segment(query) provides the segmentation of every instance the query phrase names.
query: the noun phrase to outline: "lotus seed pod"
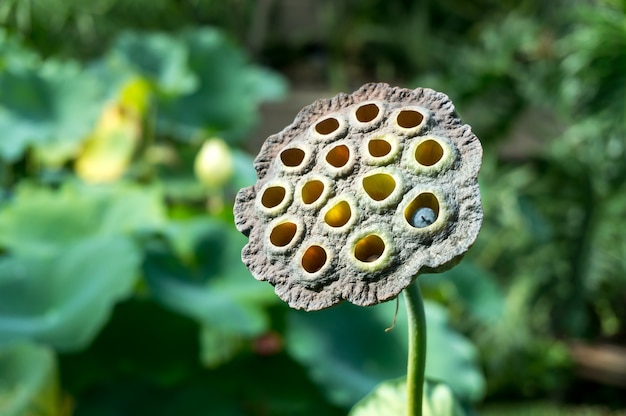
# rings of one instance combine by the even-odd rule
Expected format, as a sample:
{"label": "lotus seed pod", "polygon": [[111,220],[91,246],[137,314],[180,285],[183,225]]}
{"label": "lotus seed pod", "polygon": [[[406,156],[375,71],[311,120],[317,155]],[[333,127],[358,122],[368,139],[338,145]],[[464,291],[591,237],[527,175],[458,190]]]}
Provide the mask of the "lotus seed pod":
{"label": "lotus seed pod", "polygon": [[482,155],[481,144],[468,125],[462,124],[448,96],[429,89],[410,90],[381,84],[367,84],[352,94],[340,94],[331,99],[320,100],[302,110],[291,125],[266,140],[254,162],[258,180],[255,185],[241,190],[237,196],[234,209],[236,227],[250,239],[242,252],[242,259],[255,278],[271,283],[279,297],[295,308],[314,310],[326,308],[345,300],[364,307],[393,299],[421,273],[443,271],[457,263],[475,241],[482,221],[482,210],[477,179]]}

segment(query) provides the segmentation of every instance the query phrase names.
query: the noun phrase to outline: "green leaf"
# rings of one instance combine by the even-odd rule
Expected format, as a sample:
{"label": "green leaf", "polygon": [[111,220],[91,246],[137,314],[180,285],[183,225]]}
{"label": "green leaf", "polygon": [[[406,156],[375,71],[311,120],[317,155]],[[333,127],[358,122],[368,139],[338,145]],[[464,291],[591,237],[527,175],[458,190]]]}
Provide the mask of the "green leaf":
{"label": "green leaf", "polygon": [[61,162],[76,152],[81,141],[94,125],[106,99],[104,86],[90,73],[75,63],[69,62],[54,62],[50,61],[40,68],[29,70],[8,70],[0,73],[0,149],[0,157],[12,162],[20,158],[28,146],[42,147],[47,159],[56,162]]}
{"label": "green leaf", "polygon": [[49,344],[61,350],[73,350],[86,346],[107,320],[114,303],[130,294],[135,283],[141,255],[136,248],[126,237],[104,236],[85,239],[44,255],[22,253],[0,259],[0,345],[22,340],[35,340]]}
{"label": "green leaf", "polygon": [[10,68],[14,70],[30,69],[41,64],[41,59],[36,53],[26,48],[21,40],[7,32],[4,28],[0,27],[0,49],[3,52],[0,56],[0,72],[6,68]]}
{"label": "green leaf", "polygon": [[[375,390],[355,405],[348,416],[395,416],[407,414],[407,386],[405,377],[400,379],[385,381],[376,387]],[[466,413],[448,386],[442,383],[438,383],[427,380],[423,387],[423,393],[422,412],[423,416],[464,416]]]}
{"label": "green leaf", "polygon": [[202,363],[208,367],[216,367],[231,360],[239,350],[242,345],[242,340],[241,336],[222,331],[212,326],[204,326],[201,331],[200,337],[201,353],[201,357]]}
{"label": "green leaf", "polygon": [[[121,380],[140,380],[159,386],[168,391],[178,384],[191,379],[199,367],[198,332],[200,327],[190,319],[171,312],[147,298],[139,295],[117,303],[113,310],[110,319],[94,340],[84,350],[60,354],[60,366],[63,377],[63,388],[83,404],[92,403],[89,399],[81,401],[81,394],[89,395],[109,383],[113,389],[124,394],[128,393]],[[110,400],[116,394],[111,391]]]}
{"label": "green leaf", "polygon": [[0,213],[0,245],[16,253],[30,253],[44,256],[53,253],[69,244],[74,244],[87,237],[98,235],[116,235],[134,233],[157,229],[164,223],[165,215],[160,193],[157,190],[119,183],[113,186],[81,186],[77,184],[69,184],[58,190],[51,190],[27,185],[23,185],[18,188],[14,197]]}
{"label": "green leaf", "polygon": [[232,154],[234,167],[233,172],[233,177],[231,183],[233,189],[237,190],[254,185],[257,179],[256,172],[254,168],[254,158],[248,154],[237,149],[232,149]]}
{"label": "green leaf", "polygon": [[182,32],[179,37],[188,50],[188,65],[198,80],[198,86],[194,91],[175,98],[162,99],[159,103],[160,107],[158,126],[161,131],[183,139],[189,140],[202,134],[209,134],[218,136],[228,141],[241,140],[257,120],[257,108],[260,102],[282,97],[286,90],[284,80],[272,72],[262,71],[248,63],[240,50],[230,44],[219,31],[207,28]]}
{"label": "green leaf", "polygon": [[[346,303],[327,310],[310,313],[291,311],[286,335],[288,352],[309,369],[312,378],[322,386],[334,403],[351,404],[364,396],[383,380],[399,377],[406,374],[406,359],[408,352],[408,342],[406,314],[399,312],[397,326],[390,333],[384,330],[393,321],[395,306],[393,301],[372,307],[360,308]],[[427,353],[426,376],[446,382],[463,401],[479,400],[484,390],[484,379],[478,368],[475,348],[469,341],[448,326],[446,310],[436,304],[426,301],[427,331]]]}
{"label": "green leaf", "polygon": [[451,292],[451,301],[461,301],[469,313],[480,321],[486,324],[493,323],[501,318],[504,310],[504,297],[495,282],[495,278],[486,271],[476,266],[468,261],[466,261],[456,267],[443,273],[437,274],[424,275],[419,277],[420,283],[426,287],[443,287],[447,292]]}
{"label": "green leaf", "polygon": [[126,32],[119,37],[107,55],[106,59],[123,62],[131,70],[152,81],[160,92],[167,95],[176,95],[193,92],[197,88],[198,78],[190,69],[188,65],[188,50],[185,44],[175,37],[162,33],[146,33]]}
{"label": "green leaf", "polygon": [[150,248],[143,266],[149,288],[155,299],[167,307],[199,322],[203,327],[202,337],[203,359],[207,364],[215,365],[232,356],[242,340],[262,334],[269,328],[269,319],[266,309],[268,305],[277,301],[271,287],[255,280],[240,260],[240,253],[246,239],[231,226],[214,219],[205,218],[171,223],[166,231],[174,251],[166,244],[153,244]]}
{"label": "green leaf", "polygon": [[140,260],[140,252],[130,239],[133,234],[158,229],[165,219],[160,194],[153,190],[120,184],[114,186],[94,187],[69,184],[58,190],[22,185],[0,213],[0,245],[9,253],[0,259],[0,344],[23,339],[36,339],[64,350],[80,348],[87,344],[107,320],[110,309],[118,301],[131,293],[138,275]]}
{"label": "green leaf", "polygon": [[618,416],[623,415],[623,411],[612,411],[601,405],[585,406],[565,406],[561,404],[549,402],[528,402],[524,402],[490,405],[481,410],[481,416],[526,416],[530,415],[553,416]]}
{"label": "green leaf", "polygon": [[159,32],[127,33],[120,36],[105,58],[110,68],[121,67],[153,82],[157,93],[158,113],[157,126],[160,132],[187,141],[199,140],[208,135],[218,136],[230,141],[242,139],[256,121],[259,102],[280,98],[286,93],[285,81],[275,73],[249,64],[242,52],[219,31],[211,28],[185,30],[175,36]]}
{"label": "green leaf", "polygon": [[56,359],[53,352],[49,349],[31,344],[17,344],[0,351],[0,414],[7,416],[38,415],[45,416],[55,416],[59,414],[60,406]]}

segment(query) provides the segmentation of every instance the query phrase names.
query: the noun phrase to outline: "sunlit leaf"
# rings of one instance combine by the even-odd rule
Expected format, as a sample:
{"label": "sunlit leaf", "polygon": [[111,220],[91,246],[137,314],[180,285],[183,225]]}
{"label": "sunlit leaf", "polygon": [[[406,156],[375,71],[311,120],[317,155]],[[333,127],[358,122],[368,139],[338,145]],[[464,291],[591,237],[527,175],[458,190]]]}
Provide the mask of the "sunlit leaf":
{"label": "sunlit leaf", "polygon": [[[385,381],[376,387],[373,392],[357,403],[350,412],[349,416],[395,416],[407,414],[407,386],[405,377],[400,379]],[[442,383],[438,383],[426,380],[423,387],[423,393],[422,412],[423,416],[464,416],[466,413],[448,386]]]}
{"label": "sunlit leaf", "polygon": [[56,360],[54,354],[50,349],[32,344],[20,343],[0,351],[0,414],[7,416],[22,416],[26,415],[55,416],[60,415],[60,404]]}

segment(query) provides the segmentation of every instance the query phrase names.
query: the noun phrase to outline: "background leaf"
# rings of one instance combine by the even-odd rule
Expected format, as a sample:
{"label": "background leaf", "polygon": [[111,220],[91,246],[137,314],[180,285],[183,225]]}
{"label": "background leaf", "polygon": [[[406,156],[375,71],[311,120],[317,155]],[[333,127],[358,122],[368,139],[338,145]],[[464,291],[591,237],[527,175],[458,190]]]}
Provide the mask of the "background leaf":
{"label": "background leaf", "polygon": [[82,70],[80,66],[71,62],[57,62],[51,61],[39,68],[20,71],[10,70],[0,71],[0,129],[2,136],[0,143],[0,157],[13,162],[20,158],[29,145],[45,148],[46,158],[55,163],[61,163],[76,152],[81,140],[94,125],[107,97],[107,89],[91,73]]}
{"label": "background leaf", "polygon": [[[407,386],[405,377],[400,379],[385,381],[377,386],[374,391],[356,404],[352,409],[349,416],[392,416],[403,415],[407,413]],[[438,383],[426,380],[423,387],[423,393],[422,412],[423,416],[463,416],[467,414],[463,409],[448,386],[442,383]]]}
{"label": "background leaf", "polygon": [[267,305],[277,302],[277,298],[270,287],[254,280],[239,258],[246,238],[222,222],[212,219],[197,219],[186,221],[172,222],[167,231],[172,248],[167,242],[154,242],[148,252],[143,268],[150,293],[156,300],[172,310],[195,320],[202,326],[201,340],[203,361],[214,366],[233,356],[244,340],[260,335],[269,329],[270,321],[266,309]]}
{"label": "background leaf", "polygon": [[6,252],[0,259],[0,345],[19,340],[37,340],[51,345],[60,350],[70,350],[84,347],[105,323],[114,304],[132,293],[139,274],[141,256],[140,247],[131,239],[132,235],[158,228],[163,220],[163,208],[156,192],[147,192],[131,186],[87,187],[69,185],[56,191],[29,186],[22,187],[0,212],[0,243]]}
{"label": "background leaf", "polygon": [[283,79],[273,73],[263,72],[247,64],[243,55],[235,48],[217,31],[209,29],[198,29],[194,31],[186,31],[181,34],[180,39],[188,50],[188,65],[198,80],[197,89],[173,99],[164,99],[159,102],[161,110],[159,124],[161,131],[189,141],[199,134],[217,136],[229,141],[241,141],[243,134],[249,130],[257,120],[257,106],[260,102],[280,98],[285,94],[285,85]]}
{"label": "background leaf", "polygon": [[[372,307],[360,308],[346,304],[324,311],[310,313],[292,312],[288,320],[287,347],[293,357],[309,368],[312,378],[321,385],[334,403],[350,404],[356,402],[384,380],[406,375],[407,338],[406,319],[402,307],[395,328],[388,333],[383,330],[392,323],[395,306],[393,301]],[[470,401],[479,399],[483,393],[484,382],[477,365],[477,356],[473,346],[462,336],[449,327],[445,310],[431,302],[426,302],[427,328],[427,354],[426,373],[429,378],[445,381],[463,400]]]}
{"label": "background leaf", "polygon": [[138,250],[130,241],[123,237],[95,237],[90,239],[83,239],[80,243],[68,245],[47,256],[31,254],[20,254],[0,259],[0,345],[25,340],[35,340],[49,344],[60,350],[69,350],[85,347],[107,320],[114,303],[130,294],[136,280],[140,257]]}
{"label": "background leaf", "polygon": [[7,416],[38,415],[45,416],[55,416],[60,415],[61,406],[60,395],[57,377],[57,363],[53,351],[47,348],[28,343],[19,343],[7,348],[0,350],[0,414]]}

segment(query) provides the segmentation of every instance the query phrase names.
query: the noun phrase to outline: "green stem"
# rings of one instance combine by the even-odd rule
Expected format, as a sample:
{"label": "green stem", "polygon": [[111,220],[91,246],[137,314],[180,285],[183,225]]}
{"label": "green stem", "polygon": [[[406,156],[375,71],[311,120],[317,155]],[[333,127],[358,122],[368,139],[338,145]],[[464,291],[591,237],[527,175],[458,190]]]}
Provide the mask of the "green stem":
{"label": "green stem", "polygon": [[409,343],[408,363],[407,372],[408,406],[408,416],[422,416],[422,404],[426,354],[426,321],[424,307],[422,297],[418,283],[416,281],[404,290],[408,321]]}

